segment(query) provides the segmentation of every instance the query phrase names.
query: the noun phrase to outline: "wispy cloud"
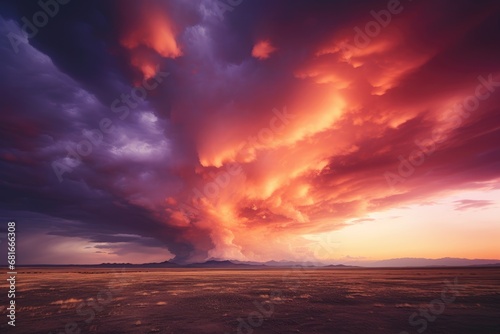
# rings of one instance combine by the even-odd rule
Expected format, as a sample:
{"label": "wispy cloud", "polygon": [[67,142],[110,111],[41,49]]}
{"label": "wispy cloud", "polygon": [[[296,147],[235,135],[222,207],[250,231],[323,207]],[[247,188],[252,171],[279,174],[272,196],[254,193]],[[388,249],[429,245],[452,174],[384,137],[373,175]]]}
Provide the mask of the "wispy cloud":
{"label": "wispy cloud", "polygon": [[466,199],[464,200],[458,200],[454,202],[455,204],[455,210],[463,211],[472,209],[483,208],[490,206],[494,204],[494,202],[489,200],[470,200]]}

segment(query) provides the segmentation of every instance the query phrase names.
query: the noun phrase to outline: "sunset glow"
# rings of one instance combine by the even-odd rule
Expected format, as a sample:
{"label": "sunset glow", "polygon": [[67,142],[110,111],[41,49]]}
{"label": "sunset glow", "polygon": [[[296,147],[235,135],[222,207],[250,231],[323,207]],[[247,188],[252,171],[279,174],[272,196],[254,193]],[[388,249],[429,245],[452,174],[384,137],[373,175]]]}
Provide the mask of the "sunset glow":
{"label": "sunset glow", "polygon": [[[385,1],[340,2],[332,1],[245,1],[224,11],[215,0],[194,1],[112,1],[86,8],[74,6],[70,16],[82,10],[89,22],[54,19],[36,37],[18,45],[14,54],[10,38],[2,38],[0,51],[2,144],[0,148],[2,183],[2,217],[22,223],[27,237],[19,239],[20,259],[26,263],[158,262],[170,259],[182,264],[216,259],[251,261],[287,260],[358,264],[393,258],[439,258],[500,259],[500,61],[499,8],[497,2],[403,1],[396,7]],[[22,23],[7,15],[0,17],[2,34],[15,33],[22,37]]]}

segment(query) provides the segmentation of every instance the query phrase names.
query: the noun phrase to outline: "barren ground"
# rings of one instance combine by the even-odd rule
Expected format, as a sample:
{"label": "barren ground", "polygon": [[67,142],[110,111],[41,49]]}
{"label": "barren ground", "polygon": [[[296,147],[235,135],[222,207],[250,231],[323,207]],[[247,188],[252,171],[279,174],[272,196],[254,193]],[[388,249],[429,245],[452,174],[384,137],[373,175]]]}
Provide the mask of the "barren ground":
{"label": "barren ground", "polygon": [[[15,333],[171,333],[338,333],[382,334],[409,332],[464,334],[500,334],[500,268],[414,269],[272,269],[266,270],[172,269],[107,269],[69,268],[50,269],[25,268],[18,271],[16,301],[16,327],[7,326],[5,303],[7,297],[2,295],[0,332]],[[427,309],[434,301],[434,314]],[[6,284],[2,283],[2,290],[6,291]],[[418,315],[420,309],[427,315]],[[411,323],[408,319],[416,312]]]}

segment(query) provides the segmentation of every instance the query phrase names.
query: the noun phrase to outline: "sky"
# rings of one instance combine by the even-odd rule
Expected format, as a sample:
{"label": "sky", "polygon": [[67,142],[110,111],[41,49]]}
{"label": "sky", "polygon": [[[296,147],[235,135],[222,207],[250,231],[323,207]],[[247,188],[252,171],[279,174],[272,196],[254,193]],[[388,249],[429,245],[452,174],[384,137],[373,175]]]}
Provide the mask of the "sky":
{"label": "sky", "polygon": [[4,240],[8,221],[16,221],[18,264],[84,264],[110,262],[144,263],[171,260],[181,264],[216,259],[248,261],[292,260],[340,263],[410,257],[441,258],[500,259],[500,109],[500,6],[498,1],[448,0],[333,1],[321,0],[173,0],[117,1],[77,0],[11,1],[0,3],[0,222]]}

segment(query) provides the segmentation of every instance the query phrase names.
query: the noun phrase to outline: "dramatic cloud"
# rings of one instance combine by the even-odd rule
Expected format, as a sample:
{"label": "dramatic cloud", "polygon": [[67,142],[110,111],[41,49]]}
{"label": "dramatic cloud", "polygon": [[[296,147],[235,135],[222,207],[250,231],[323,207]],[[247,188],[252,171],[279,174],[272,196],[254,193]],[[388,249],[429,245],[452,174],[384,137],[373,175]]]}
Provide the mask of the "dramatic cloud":
{"label": "dramatic cloud", "polygon": [[[369,1],[355,3],[327,1],[246,1],[222,10],[219,1],[135,1],[83,2],[75,0],[59,10],[58,14],[32,38],[26,38],[16,53],[9,38],[0,39],[1,135],[0,139],[1,215],[25,225],[31,241],[48,240],[55,245],[46,254],[67,248],[73,238],[79,250],[63,259],[69,262],[122,262],[173,257],[180,262],[202,261],[211,258],[247,260],[348,258],[372,255],[355,253],[329,254],[317,249],[321,235],[352,229],[356,226],[381,226],[396,216],[399,225],[402,214],[374,218],[369,215],[411,206],[409,216],[418,215],[416,204],[439,202],[439,198],[470,191],[484,191],[484,199],[461,198],[448,207],[449,212],[474,208],[492,209],[498,201],[492,194],[499,188],[500,174],[500,64],[499,9],[495,1],[469,1],[405,2]],[[30,17],[41,7],[11,2],[1,7],[0,35],[14,33],[22,37],[23,16]],[[27,262],[50,262],[39,241],[40,256],[25,256]],[[392,252],[410,252],[417,247],[413,244]],[[452,253],[438,256],[452,256],[461,249],[442,246]],[[492,247],[483,256],[500,257]]]}
{"label": "dramatic cloud", "polygon": [[130,63],[141,71],[146,80],[155,76],[158,60],[154,58],[157,55],[167,58],[177,58],[183,54],[176,40],[176,30],[171,19],[167,15],[168,7],[162,6],[158,3],[149,1],[140,4],[133,1],[124,1],[119,9],[122,13],[120,20],[123,32],[119,43],[130,51]]}

